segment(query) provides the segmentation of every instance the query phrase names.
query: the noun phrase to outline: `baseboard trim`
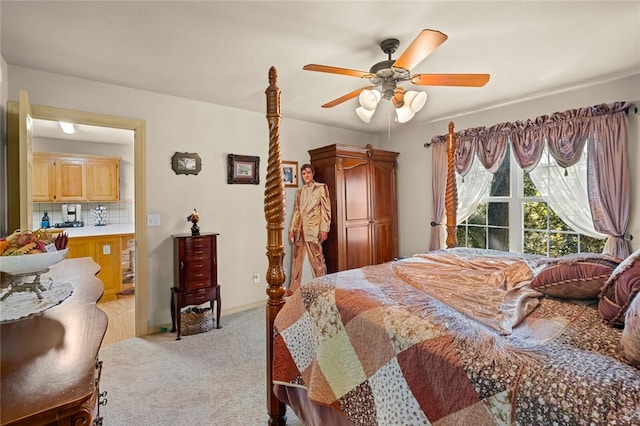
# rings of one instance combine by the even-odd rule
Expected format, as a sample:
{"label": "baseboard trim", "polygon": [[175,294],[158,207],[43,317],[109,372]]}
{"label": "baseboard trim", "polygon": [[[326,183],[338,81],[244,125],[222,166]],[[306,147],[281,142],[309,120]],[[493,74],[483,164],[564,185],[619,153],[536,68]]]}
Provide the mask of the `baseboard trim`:
{"label": "baseboard trim", "polygon": [[[241,312],[260,307],[266,306],[266,298],[265,300],[252,303],[251,304],[243,305],[228,309],[222,309],[221,314],[221,318],[225,317],[225,316]],[[155,334],[169,332],[171,329],[172,325],[169,323],[156,326],[149,327],[149,334]]]}
{"label": "baseboard trim", "polygon": [[266,299],[264,300],[245,305],[243,305],[229,309],[228,310],[222,309],[221,313],[221,317],[232,314],[252,309],[259,307],[263,307],[266,306]]}

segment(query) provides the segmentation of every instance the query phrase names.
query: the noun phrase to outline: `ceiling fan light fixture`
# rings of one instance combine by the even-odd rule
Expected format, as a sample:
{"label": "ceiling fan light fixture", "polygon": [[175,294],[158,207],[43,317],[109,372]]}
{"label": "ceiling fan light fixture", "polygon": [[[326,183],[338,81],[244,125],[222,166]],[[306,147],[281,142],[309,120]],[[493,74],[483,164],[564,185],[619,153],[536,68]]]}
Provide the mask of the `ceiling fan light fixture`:
{"label": "ceiling fan light fixture", "polygon": [[367,110],[371,111],[375,111],[378,104],[382,97],[380,92],[376,89],[370,90],[366,89],[362,90],[359,96],[359,100],[361,107]]}
{"label": "ceiling fan light fixture", "polygon": [[[411,120],[417,112],[421,110],[425,105],[427,96],[425,92],[411,91],[403,91],[405,90],[400,88],[392,100],[393,103],[396,108],[396,122],[401,123],[405,123]],[[402,97],[400,102],[397,101],[397,97]]]}
{"label": "ceiling fan light fixture", "polygon": [[424,106],[427,100],[427,96],[426,92],[409,91],[405,96],[405,103],[409,104],[412,111],[415,113],[419,112]]}
{"label": "ceiling fan light fixture", "polygon": [[60,120],[59,125],[60,126],[62,131],[66,134],[74,134],[76,130],[75,129],[74,124],[69,122],[61,122]]}
{"label": "ceiling fan light fixture", "polygon": [[396,109],[397,118],[397,122],[400,123],[405,123],[411,120],[415,114],[415,112],[411,110],[411,109],[409,105],[406,101],[404,106]]}
{"label": "ceiling fan light fixture", "polygon": [[363,106],[356,108],[356,112],[359,118],[366,123],[369,123],[372,117],[375,112],[375,108],[372,110],[365,109]]}

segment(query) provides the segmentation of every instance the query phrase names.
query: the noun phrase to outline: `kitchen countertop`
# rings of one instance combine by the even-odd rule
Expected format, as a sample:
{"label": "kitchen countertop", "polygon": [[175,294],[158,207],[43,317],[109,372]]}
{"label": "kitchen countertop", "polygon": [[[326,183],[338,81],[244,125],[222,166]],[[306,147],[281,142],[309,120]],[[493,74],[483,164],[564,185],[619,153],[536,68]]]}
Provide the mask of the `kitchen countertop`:
{"label": "kitchen countertop", "polygon": [[48,228],[52,231],[65,231],[69,237],[84,237],[99,236],[123,234],[135,234],[134,224],[110,224],[112,225],[100,226],[86,225],[82,227],[68,228]]}

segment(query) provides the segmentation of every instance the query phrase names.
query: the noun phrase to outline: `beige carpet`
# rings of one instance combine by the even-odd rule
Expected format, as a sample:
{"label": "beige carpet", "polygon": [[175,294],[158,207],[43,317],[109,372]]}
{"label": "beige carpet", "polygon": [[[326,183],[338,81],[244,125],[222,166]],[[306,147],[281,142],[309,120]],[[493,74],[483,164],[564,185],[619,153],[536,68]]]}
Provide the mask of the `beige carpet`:
{"label": "beige carpet", "polygon": [[[269,422],[266,408],[265,351],[265,308],[256,308],[247,311],[221,317],[222,328],[205,333],[182,337],[180,341],[175,341],[176,333],[165,333],[139,338],[133,338],[104,346],[100,352],[103,368],[100,389],[107,392],[107,405],[99,408],[105,426],[144,425],[265,425]],[[289,408],[287,417],[289,425],[303,425]]]}

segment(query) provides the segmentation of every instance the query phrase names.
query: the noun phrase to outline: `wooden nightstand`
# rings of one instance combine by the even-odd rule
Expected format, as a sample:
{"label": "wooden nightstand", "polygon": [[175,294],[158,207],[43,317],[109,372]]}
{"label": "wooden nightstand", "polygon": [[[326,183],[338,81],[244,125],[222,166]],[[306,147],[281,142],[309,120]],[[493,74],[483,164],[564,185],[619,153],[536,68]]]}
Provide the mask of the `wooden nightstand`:
{"label": "wooden nightstand", "polygon": [[171,293],[172,332],[177,331],[177,340],[181,339],[181,308],[192,305],[199,305],[209,302],[213,313],[215,301],[216,307],[216,315],[215,320],[216,328],[220,328],[220,318],[221,304],[220,287],[217,281],[217,249],[216,238],[219,233],[202,233],[196,236],[188,234],[173,235],[174,245],[174,286]]}

